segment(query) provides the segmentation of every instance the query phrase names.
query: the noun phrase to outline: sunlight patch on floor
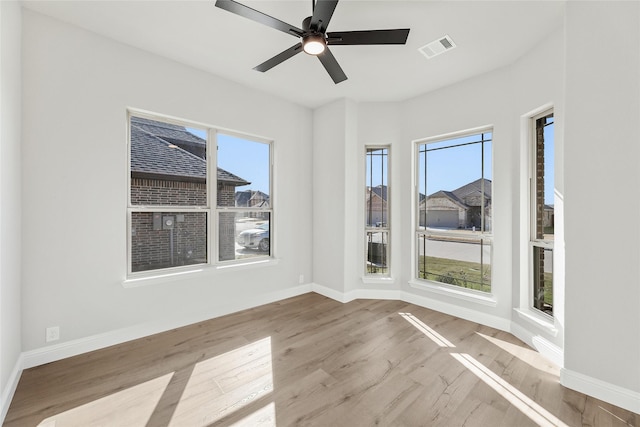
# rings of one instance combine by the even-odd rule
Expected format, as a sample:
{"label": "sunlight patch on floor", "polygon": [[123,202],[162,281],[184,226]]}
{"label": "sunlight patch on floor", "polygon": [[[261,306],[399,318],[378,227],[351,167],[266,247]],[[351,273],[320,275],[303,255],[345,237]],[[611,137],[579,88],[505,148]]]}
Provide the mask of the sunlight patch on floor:
{"label": "sunlight patch on floor", "polygon": [[441,335],[427,325],[419,319],[410,313],[397,313],[415,327],[421,332],[441,347],[449,347],[454,348],[455,346],[449,341]]}
{"label": "sunlight patch on floor", "polygon": [[207,426],[219,420],[232,415],[237,411],[250,405],[269,394],[273,391],[273,383],[271,339],[268,337],[263,339],[198,363],[195,366],[174,413],[169,426]]}
{"label": "sunlight patch on floor", "polygon": [[477,332],[475,333],[484,338],[498,347],[518,358],[524,362],[537,369],[554,375],[559,376],[559,368],[552,363],[546,360],[541,354],[534,350],[526,347],[517,345],[500,339]]}
{"label": "sunlight patch on floor", "polygon": [[555,416],[489,369],[483,365],[471,356],[467,354],[452,353],[451,355],[481,380],[493,389],[515,407],[537,424],[542,427],[549,427],[553,426],[564,427],[569,427]]}
{"label": "sunlight patch on floor", "polygon": [[173,372],[165,375],[74,408],[43,420],[37,427],[93,426],[118,425],[132,427],[140,426],[144,427],[149,420],[173,375]]}
{"label": "sunlight patch on floor", "polygon": [[[468,354],[456,353],[449,354],[486,384],[493,389],[515,407],[541,427],[549,427],[553,426],[568,427],[565,423],[513,386]],[[479,335],[496,345],[503,350],[508,352],[539,369],[546,370],[553,367],[543,363],[540,355],[532,350],[522,347],[476,332]],[[453,344],[419,319],[410,313],[397,313],[442,348],[456,348]],[[549,372],[557,374],[554,370]]]}
{"label": "sunlight patch on floor", "polygon": [[276,403],[272,402],[260,409],[255,411],[241,420],[237,422],[230,425],[229,427],[243,427],[247,426],[258,427],[276,427],[276,415],[275,404]]}

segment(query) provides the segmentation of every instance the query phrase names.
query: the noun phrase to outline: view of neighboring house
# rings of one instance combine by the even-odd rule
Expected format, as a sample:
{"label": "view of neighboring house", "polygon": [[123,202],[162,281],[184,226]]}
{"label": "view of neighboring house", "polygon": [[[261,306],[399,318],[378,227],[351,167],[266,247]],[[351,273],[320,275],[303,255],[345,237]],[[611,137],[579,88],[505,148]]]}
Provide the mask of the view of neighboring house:
{"label": "view of neighboring house", "polygon": [[370,227],[382,226],[388,222],[387,195],[387,185],[379,185],[374,187],[367,187],[367,191],[365,200],[366,210],[366,225]]}
{"label": "view of neighboring house", "polygon": [[479,179],[451,191],[441,190],[427,196],[419,205],[420,219],[420,226],[439,228],[480,228],[482,221],[482,208],[483,192],[485,201],[484,214],[485,230],[491,230],[492,192],[492,182],[487,179]]}
{"label": "view of neighboring house", "polygon": [[[188,131],[185,127],[137,117],[131,117],[131,206],[207,206],[206,173],[206,141]],[[169,213],[157,212],[133,212],[132,217],[132,271],[138,271],[154,268],[207,262],[207,215],[201,212]],[[219,206],[235,206],[235,188],[251,183],[221,168],[217,168],[217,197]],[[235,219],[232,213],[228,217],[220,216],[220,260],[235,259]],[[172,225],[166,224],[167,218]]]}
{"label": "view of neighboring house", "polygon": [[[270,204],[270,200],[269,195],[257,190],[249,190],[236,191],[235,196],[235,206],[240,208],[244,207],[259,208],[269,208]],[[252,218],[269,219],[269,212],[246,212],[243,216]]]}

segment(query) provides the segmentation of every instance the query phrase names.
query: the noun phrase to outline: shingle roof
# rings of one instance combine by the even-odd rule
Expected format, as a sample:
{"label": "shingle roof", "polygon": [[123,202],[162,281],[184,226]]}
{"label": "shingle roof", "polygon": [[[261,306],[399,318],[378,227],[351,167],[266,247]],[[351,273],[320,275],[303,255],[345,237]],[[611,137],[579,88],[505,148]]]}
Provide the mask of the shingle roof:
{"label": "shingle roof", "polygon": [[[481,178],[477,180],[467,184],[452,191],[456,196],[463,200],[470,195],[474,193],[482,194],[482,183],[483,179]],[[491,180],[484,179],[484,190],[485,198],[491,199],[492,191],[492,184]]]}
{"label": "shingle roof", "polygon": [[383,200],[386,201],[387,199],[387,186],[385,185],[379,185],[371,188],[371,191]]}
{"label": "shingle roof", "polygon": [[206,145],[206,141],[190,132],[183,126],[167,123],[139,117],[131,117],[131,122],[137,126],[138,128],[151,134],[167,140],[173,140],[184,141]]}
{"label": "shingle roof", "polygon": [[[206,147],[206,141],[187,131],[185,127],[136,117],[131,117],[131,173],[150,175],[156,177],[174,180],[178,179],[199,180],[206,180],[206,160],[181,147],[184,145]],[[250,184],[247,181],[221,168],[217,168],[217,174],[218,180],[240,186]]]}
{"label": "shingle roof", "polygon": [[457,204],[461,206],[466,208],[467,206],[464,202],[463,200],[462,200],[452,192],[443,190],[440,190],[428,196],[428,200],[430,198],[435,198],[444,197],[448,198]]}
{"label": "shingle roof", "polygon": [[[441,197],[446,197],[465,208],[470,207],[467,203],[467,199],[471,196],[480,196],[482,193],[482,183],[483,179],[482,178],[450,191],[440,190],[428,196],[428,198]],[[484,189],[485,199],[491,199],[492,189],[492,181],[484,178]]]}

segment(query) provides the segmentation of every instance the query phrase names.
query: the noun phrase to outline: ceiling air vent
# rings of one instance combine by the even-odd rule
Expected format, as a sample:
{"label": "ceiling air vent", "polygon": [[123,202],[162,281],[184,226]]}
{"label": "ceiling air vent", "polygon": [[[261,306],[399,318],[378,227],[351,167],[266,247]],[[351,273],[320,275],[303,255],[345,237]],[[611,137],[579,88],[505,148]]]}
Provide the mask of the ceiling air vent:
{"label": "ceiling air vent", "polygon": [[428,59],[432,58],[456,47],[456,45],[451,38],[447,35],[436,40],[418,49]]}

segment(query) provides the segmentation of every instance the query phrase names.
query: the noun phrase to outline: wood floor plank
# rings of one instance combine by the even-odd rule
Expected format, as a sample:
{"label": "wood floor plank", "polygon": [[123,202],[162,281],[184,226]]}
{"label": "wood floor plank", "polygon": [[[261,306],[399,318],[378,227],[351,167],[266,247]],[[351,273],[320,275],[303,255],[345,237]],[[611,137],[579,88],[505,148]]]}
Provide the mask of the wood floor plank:
{"label": "wood floor plank", "polygon": [[9,427],[114,426],[183,427],[226,426],[521,426],[550,425],[613,427],[640,427],[640,416],[560,386],[558,367],[508,333],[400,301],[358,300],[345,304],[311,293],[55,362],[23,371],[3,426]]}

